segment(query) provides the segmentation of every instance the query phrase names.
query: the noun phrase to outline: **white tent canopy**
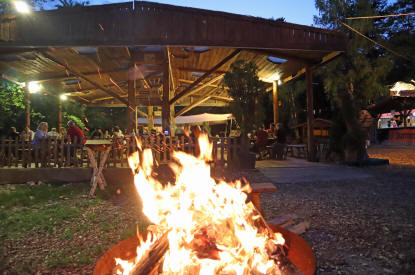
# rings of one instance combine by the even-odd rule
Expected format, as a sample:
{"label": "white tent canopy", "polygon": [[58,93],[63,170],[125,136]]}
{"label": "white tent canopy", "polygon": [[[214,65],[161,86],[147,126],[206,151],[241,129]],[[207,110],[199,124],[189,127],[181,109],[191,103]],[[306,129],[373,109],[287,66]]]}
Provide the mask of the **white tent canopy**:
{"label": "white tent canopy", "polygon": [[[232,114],[218,114],[204,113],[204,114],[185,116],[180,116],[176,117],[175,122],[177,124],[196,124],[206,122],[224,122],[233,118]],[[141,124],[147,124],[148,122],[147,118],[138,118],[138,123]],[[154,124],[157,125],[161,125],[161,120],[160,118],[156,118],[155,120],[154,118]]]}
{"label": "white tent canopy", "polygon": [[409,92],[414,92],[415,90],[415,85],[410,83],[407,83],[399,81],[394,84],[394,85],[390,90],[391,93],[389,94],[392,96],[407,96],[406,94]]}

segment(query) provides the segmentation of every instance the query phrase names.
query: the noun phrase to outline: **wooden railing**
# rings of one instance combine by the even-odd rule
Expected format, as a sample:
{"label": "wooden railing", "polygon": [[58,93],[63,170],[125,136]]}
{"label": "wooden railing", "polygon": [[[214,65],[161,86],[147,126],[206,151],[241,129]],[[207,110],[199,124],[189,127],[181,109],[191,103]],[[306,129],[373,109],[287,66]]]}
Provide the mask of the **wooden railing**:
{"label": "wooden railing", "polygon": [[[51,137],[42,140],[40,144],[34,144],[30,141],[4,139],[0,140],[0,168],[13,168],[64,167],[90,167],[89,161],[85,147],[76,140],[72,141],[67,137],[60,139]],[[183,136],[181,137],[141,137],[140,140],[143,148],[152,148],[154,159],[159,163],[165,163],[172,160],[172,151],[182,151],[194,155],[198,153],[197,147],[192,139]],[[212,164],[216,166],[229,166],[232,162],[236,160],[240,145],[237,138],[219,138],[213,137],[209,139],[213,145],[212,157],[213,156]],[[106,167],[128,167],[128,163],[127,159],[130,154],[137,150],[137,146],[135,139],[125,138],[114,141],[108,159],[106,163]]]}

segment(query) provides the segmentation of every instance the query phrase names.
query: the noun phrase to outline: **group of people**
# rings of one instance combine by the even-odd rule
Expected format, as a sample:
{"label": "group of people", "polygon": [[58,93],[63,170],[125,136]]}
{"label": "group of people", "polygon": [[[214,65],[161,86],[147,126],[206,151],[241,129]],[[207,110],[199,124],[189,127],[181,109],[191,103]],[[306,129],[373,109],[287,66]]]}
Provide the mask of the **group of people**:
{"label": "group of people", "polygon": [[35,133],[29,127],[25,127],[23,131],[19,133],[15,127],[11,127],[10,132],[8,136],[9,139],[18,140],[31,141],[33,145],[41,146],[43,140],[52,137],[58,139],[67,138],[69,137],[72,142],[76,140],[80,144],[85,144],[86,139],[84,134],[82,130],[76,125],[74,121],[69,121],[67,124],[67,130],[63,127],[57,132],[56,128],[52,128],[49,132],[49,126],[47,122],[40,122]]}
{"label": "group of people", "polygon": [[281,123],[277,123],[276,125],[272,123],[269,129],[263,129],[266,127],[261,127],[256,131],[254,140],[255,142],[251,149],[252,152],[259,154],[259,158],[261,158],[261,151],[267,151],[266,148],[267,146],[271,146],[271,153],[270,158],[275,159],[283,159],[284,150],[286,146],[287,139],[286,138],[286,131]]}

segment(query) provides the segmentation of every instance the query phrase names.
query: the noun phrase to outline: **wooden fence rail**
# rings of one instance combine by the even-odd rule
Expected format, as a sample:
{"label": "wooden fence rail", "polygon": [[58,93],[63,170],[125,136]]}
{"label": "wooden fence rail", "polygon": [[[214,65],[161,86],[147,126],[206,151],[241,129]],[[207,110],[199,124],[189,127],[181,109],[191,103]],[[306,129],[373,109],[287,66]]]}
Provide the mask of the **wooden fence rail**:
{"label": "wooden fence rail", "polygon": [[[90,167],[88,156],[85,147],[76,140],[71,141],[69,137],[59,138],[50,137],[42,140],[40,144],[34,144],[29,140],[16,140],[4,139],[0,140],[0,168],[23,168],[54,167],[58,168],[63,167]],[[153,151],[153,157],[159,163],[164,163],[172,160],[172,151],[183,151],[193,155],[198,154],[198,148],[195,144],[192,139],[182,136],[180,137],[141,137],[140,140],[143,148],[151,148]],[[213,145],[213,164],[223,166],[230,165],[237,157],[240,145],[238,138],[219,138],[213,137],[209,139]],[[137,145],[134,139],[125,138],[114,141],[108,159],[106,163],[106,167],[128,167],[128,163],[127,159],[129,155],[137,150]]]}

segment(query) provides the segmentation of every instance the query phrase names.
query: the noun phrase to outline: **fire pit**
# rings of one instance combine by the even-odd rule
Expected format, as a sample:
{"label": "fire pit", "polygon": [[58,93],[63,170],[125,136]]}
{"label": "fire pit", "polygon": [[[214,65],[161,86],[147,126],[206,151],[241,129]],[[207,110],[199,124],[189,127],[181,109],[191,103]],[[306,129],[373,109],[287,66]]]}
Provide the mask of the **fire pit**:
{"label": "fire pit", "polygon": [[206,135],[200,135],[199,140],[200,155],[196,157],[182,152],[175,152],[170,167],[176,176],[172,182],[159,182],[154,167],[151,149],[142,150],[139,141],[137,140],[139,151],[129,156],[129,163],[134,175],[134,183],[143,203],[143,212],[153,224],[146,231],[121,242],[108,251],[100,260],[96,266],[94,274],[146,275],[151,274],[215,274],[220,275],[271,274],[280,275],[313,274],[315,270],[315,257],[310,247],[302,238],[281,228],[267,224],[252,202],[247,202],[248,195],[252,190],[249,184],[243,185],[240,181],[228,182],[211,178],[210,169],[212,146]]}
{"label": "fire pit", "polygon": [[[270,225],[274,232],[280,232],[289,245],[287,257],[304,275],[310,275],[314,274],[316,266],[316,261],[315,256],[311,248],[303,238],[293,233],[278,226]],[[96,266],[94,271],[94,275],[111,275],[116,266],[115,258],[120,258],[124,260],[131,260],[137,256],[137,247],[139,244],[139,240],[136,235],[124,240],[113,247],[109,250],[101,257]]]}

